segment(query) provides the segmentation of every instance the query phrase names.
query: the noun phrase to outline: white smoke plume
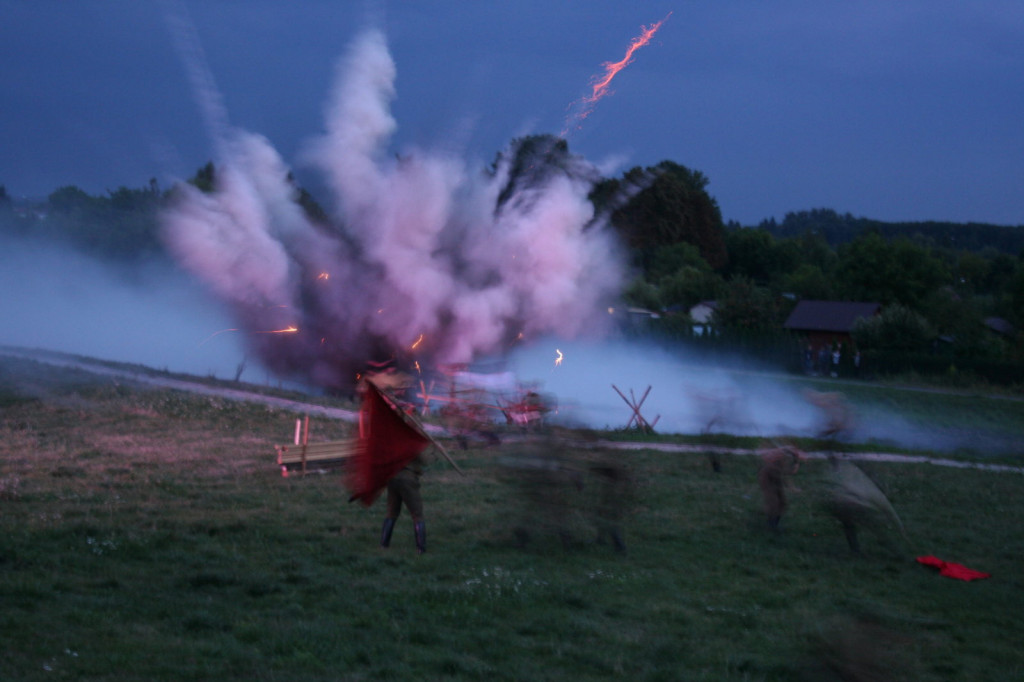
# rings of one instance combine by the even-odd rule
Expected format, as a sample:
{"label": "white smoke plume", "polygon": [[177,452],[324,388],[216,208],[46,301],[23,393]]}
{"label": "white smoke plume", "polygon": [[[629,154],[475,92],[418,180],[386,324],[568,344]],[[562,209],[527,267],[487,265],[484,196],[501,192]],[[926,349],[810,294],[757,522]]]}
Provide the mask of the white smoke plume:
{"label": "white smoke plume", "polygon": [[[502,368],[513,373],[523,384],[536,386],[554,399],[558,409],[552,420],[570,425],[604,429],[623,429],[634,419],[633,407],[616,392],[616,388],[638,407],[640,416],[662,434],[722,433],[771,439],[792,437],[817,438],[828,420],[824,412],[806,398],[807,380],[780,374],[776,369],[734,359],[728,369],[698,355],[640,342],[617,339],[566,341],[552,338],[514,351],[502,361]],[[893,447],[942,452],[971,451],[988,455],[1019,453],[1019,440],[1006,433],[939,424],[894,411],[891,405],[863,399],[848,402],[852,418],[847,431],[839,435],[840,442],[872,443],[884,451]],[[818,389],[843,392],[841,385],[822,383]],[[563,355],[556,366],[555,347]]]}
{"label": "white smoke plume", "polygon": [[482,355],[503,354],[514,341],[548,335],[572,338],[601,334],[608,319],[606,310],[621,288],[622,268],[615,239],[605,220],[596,215],[587,195],[600,174],[594,166],[553,147],[555,138],[533,138],[529,149],[518,142],[503,152],[490,170],[472,171],[452,154],[415,149],[393,157],[387,148],[397,125],[388,108],[395,94],[396,69],[382,34],[372,30],[361,35],[338,65],[337,80],[326,114],[325,134],[310,143],[307,158],[324,174],[330,193],[330,225],[315,224],[298,204],[288,168],[266,138],[230,129],[215,145],[222,158],[217,159],[214,192],[207,194],[183,183],[163,222],[165,241],[176,258],[231,306],[251,347],[267,367],[289,378],[302,378],[324,387],[347,386],[367,361],[387,356],[427,363],[469,362]]}

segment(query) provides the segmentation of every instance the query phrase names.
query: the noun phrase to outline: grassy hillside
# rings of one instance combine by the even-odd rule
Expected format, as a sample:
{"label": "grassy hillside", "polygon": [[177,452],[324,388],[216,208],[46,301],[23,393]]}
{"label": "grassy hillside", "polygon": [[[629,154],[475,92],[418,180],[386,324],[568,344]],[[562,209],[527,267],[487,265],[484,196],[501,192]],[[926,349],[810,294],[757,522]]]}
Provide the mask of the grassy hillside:
{"label": "grassy hillside", "polygon": [[[429,552],[416,556],[408,515],[400,518],[390,550],[376,546],[384,507],[349,504],[338,473],[283,478],[275,465],[273,445],[291,439],[296,415],[280,408],[126,384],[113,378],[0,358],[0,679],[179,680],[563,679],[728,680],[1017,680],[1024,677],[1021,558],[1024,554],[1024,475],[895,463],[865,462],[862,467],[889,497],[907,529],[908,545],[889,532],[863,536],[863,556],[851,555],[838,524],[821,509],[827,463],[813,460],[801,467],[779,535],[767,531],[756,481],[757,458],[725,455],[718,475],[699,453],[625,452],[556,445],[570,472],[537,486],[506,463],[528,446],[509,442],[499,448],[451,450],[465,477],[439,459],[424,476]],[[622,492],[626,554],[595,541],[602,487],[591,466],[609,460],[624,466],[632,478]],[[913,559],[926,553],[993,574],[971,583],[945,578]],[[313,439],[347,437],[349,423],[314,418]],[[516,546],[516,526],[532,531],[525,547]],[[941,419],[942,407],[929,402],[919,412]]]}

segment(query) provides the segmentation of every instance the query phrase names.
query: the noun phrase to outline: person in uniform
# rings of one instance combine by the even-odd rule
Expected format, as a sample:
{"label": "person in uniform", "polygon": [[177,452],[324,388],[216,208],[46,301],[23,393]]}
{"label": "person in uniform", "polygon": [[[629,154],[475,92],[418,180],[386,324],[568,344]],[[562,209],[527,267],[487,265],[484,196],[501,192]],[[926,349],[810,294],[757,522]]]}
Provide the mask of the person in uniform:
{"label": "person in uniform", "polygon": [[514,452],[499,459],[503,479],[512,486],[520,506],[518,514],[513,515],[513,531],[517,547],[525,548],[536,533],[552,533],[558,536],[566,549],[571,546],[570,520],[574,506],[573,502],[584,486],[584,471],[570,453],[566,453],[555,438],[547,435],[540,438],[520,442]]}
{"label": "person in uniform", "polygon": [[422,499],[420,491],[420,478],[428,462],[424,454],[420,454],[395,475],[387,484],[387,508],[380,541],[381,546],[385,548],[389,547],[394,527],[404,505],[408,510],[413,522],[414,537],[417,553],[421,554],[426,551],[426,533]]}
{"label": "person in uniform", "polygon": [[855,464],[832,455],[829,460],[828,494],[825,501],[826,511],[840,523],[851,553],[862,554],[858,533],[859,528],[868,528],[891,552],[900,553],[904,550],[888,531],[890,527],[895,529],[903,542],[907,543],[907,537],[901,520],[890,502],[875,483]]}
{"label": "person in uniform", "polygon": [[784,445],[761,450],[761,464],[757,477],[758,483],[762,493],[764,509],[770,530],[778,532],[782,514],[787,509],[786,488],[791,486],[789,478],[797,473],[801,463],[805,457],[804,453],[794,446]]}

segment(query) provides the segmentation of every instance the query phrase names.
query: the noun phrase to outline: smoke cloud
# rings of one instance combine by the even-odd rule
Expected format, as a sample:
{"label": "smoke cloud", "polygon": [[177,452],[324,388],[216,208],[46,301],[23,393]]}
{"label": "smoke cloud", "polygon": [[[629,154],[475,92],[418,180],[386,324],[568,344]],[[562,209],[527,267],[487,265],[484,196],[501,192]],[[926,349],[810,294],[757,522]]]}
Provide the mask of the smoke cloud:
{"label": "smoke cloud", "polygon": [[0,238],[0,287],[6,294],[0,298],[0,345],[57,351],[203,376],[230,378],[248,363],[248,378],[259,369],[254,362],[248,362],[237,332],[224,333],[206,339],[225,327],[225,310],[208,292],[177,269],[154,262],[142,268],[117,268],[59,244],[4,238]]}
{"label": "smoke cloud", "polygon": [[[787,378],[774,369],[736,361],[728,369],[703,361],[699,355],[674,352],[649,344],[612,339],[598,341],[549,339],[511,352],[501,365],[526,384],[537,386],[557,400],[558,413],[555,419],[570,425],[615,429],[625,428],[633,416],[633,408],[616,393],[613,385],[639,406],[640,415],[660,433],[721,433],[766,438],[789,437],[817,437],[825,422],[825,414],[805,398],[806,383],[798,378]],[[1019,444],[1011,434],[922,422],[880,404],[851,402],[852,419],[849,430],[840,437],[846,442],[873,443],[882,449],[896,447],[945,452],[961,450],[990,454],[1019,452]],[[843,388],[825,384],[821,390],[839,390]],[[556,349],[562,352],[562,361],[556,366]]]}
{"label": "smoke cloud", "polygon": [[[395,92],[396,68],[380,31],[363,32],[338,64],[336,82],[326,110],[325,133],[309,143],[305,160],[323,174],[330,196],[331,224],[316,224],[299,205],[289,169],[265,137],[229,128],[214,146],[219,150],[214,191],[208,194],[182,182],[172,207],[162,218],[166,244],[177,260],[229,305],[251,348],[265,366],[288,377],[327,387],[348,386],[368,360],[394,356],[427,364],[470,362],[482,355],[502,354],[516,340],[551,335],[572,339],[602,334],[608,323],[607,307],[620,292],[623,272],[615,239],[605,219],[595,215],[588,194],[601,172],[583,159],[563,154],[552,168],[540,158],[554,150],[509,146],[490,169],[474,171],[452,153],[417,149],[392,157],[387,146],[398,125],[389,111]],[[206,77],[201,97],[209,96]],[[532,169],[529,154],[538,155]]]}

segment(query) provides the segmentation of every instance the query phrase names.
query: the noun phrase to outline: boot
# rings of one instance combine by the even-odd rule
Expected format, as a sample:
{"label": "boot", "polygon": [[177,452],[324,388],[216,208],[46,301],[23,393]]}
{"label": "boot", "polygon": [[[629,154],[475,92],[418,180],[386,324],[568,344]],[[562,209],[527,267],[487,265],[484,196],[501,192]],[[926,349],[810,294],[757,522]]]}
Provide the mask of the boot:
{"label": "boot", "polygon": [[383,525],[380,543],[381,547],[389,547],[390,542],[393,529],[395,524],[395,520],[390,518],[386,518]]}
{"label": "boot", "polygon": [[426,539],[425,522],[422,521],[414,523],[414,535],[417,552],[422,555],[426,550]]}

